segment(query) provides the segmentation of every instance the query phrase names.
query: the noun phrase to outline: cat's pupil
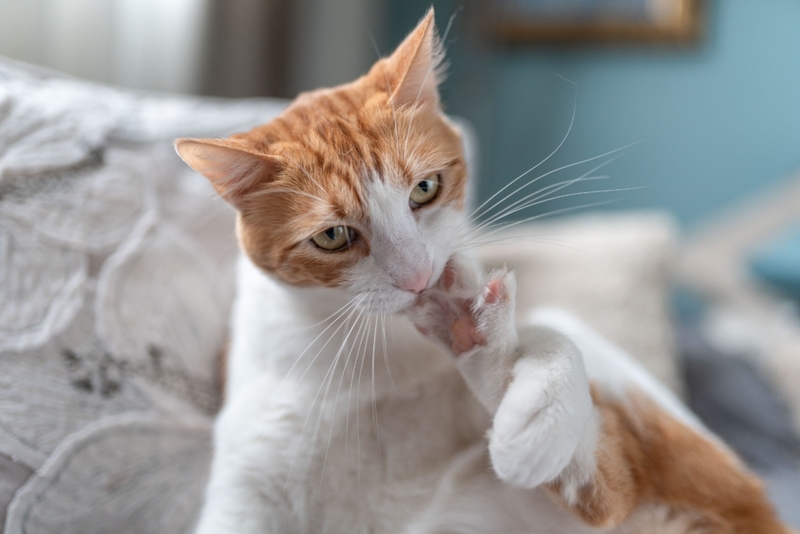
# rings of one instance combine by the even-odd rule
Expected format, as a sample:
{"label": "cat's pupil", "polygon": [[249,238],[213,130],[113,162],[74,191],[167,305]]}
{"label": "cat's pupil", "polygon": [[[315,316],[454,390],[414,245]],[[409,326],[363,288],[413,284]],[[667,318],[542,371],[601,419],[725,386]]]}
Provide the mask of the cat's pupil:
{"label": "cat's pupil", "polygon": [[337,230],[340,228],[336,227],[331,227],[325,231],[327,237],[332,240],[335,240],[337,236],[338,232]]}
{"label": "cat's pupil", "polygon": [[418,185],[422,191],[426,193],[428,192],[430,188],[430,184],[428,180],[422,180]]}

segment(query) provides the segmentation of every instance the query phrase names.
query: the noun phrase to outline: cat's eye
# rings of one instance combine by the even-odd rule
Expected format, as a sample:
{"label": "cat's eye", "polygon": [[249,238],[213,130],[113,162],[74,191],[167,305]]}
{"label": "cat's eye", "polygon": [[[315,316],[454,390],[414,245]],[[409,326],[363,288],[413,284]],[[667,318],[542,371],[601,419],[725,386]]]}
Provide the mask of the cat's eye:
{"label": "cat's eye", "polygon": [[327,251],[336,251],[344,249],[352,243],[357,237],[356,231],[346,226],[335,226],[318,233],[311,238],[312,242],[318,247]]}
{"label": "cat's eye", "polygon": [[433,174],[418,182],[411,192],[409,199],[409,203],[412,209],[414,209],[431,202],[436,197],[440,187],[440,174]]}

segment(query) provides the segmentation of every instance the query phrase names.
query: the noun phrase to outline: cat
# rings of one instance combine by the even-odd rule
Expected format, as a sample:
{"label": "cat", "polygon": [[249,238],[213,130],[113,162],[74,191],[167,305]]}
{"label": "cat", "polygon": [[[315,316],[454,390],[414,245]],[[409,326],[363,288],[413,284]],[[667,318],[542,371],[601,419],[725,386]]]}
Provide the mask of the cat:
{"label": "cat", "polygon": [[302,533],[663,533],[790,533],[778,520],[758,480],[680,401],[619,349],[562,309],[537,309],[521,324],[514,323],[516,285],[513,273],[502,270],[486,275],[464,251],[469,225],[465,211],[468,176],[460,133],[443,112],[437,88],[443,76],[443,54],[430,11],[394,52],[352,83],[302,94],[274,121],[226,139],[178,139],[175,148],[186,163],[207,177],[220,196],[237,210],[237,231],[241,247],[224,404],[214,429],[214,458],[197,534]]}

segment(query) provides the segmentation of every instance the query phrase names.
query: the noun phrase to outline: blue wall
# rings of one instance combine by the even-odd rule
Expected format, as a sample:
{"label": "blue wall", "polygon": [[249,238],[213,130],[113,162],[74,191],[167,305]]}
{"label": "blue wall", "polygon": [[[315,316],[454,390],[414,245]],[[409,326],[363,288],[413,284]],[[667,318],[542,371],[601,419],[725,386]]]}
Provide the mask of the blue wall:
{"label": "blue wall", "polygon": [[[707,35],[701,44],[686,49],[632,46],[609,48],[506,47],[480,39],[479,18],[462,12],[447,50],[454,65],[443,94],[451,112],[467,116],[478,126],[482,144],[481,194],[484,198],[546,156],[560,141],[567,129],[576,90],[558,74],[577,83],[577,115],[572,132],[561,150],[542,171],[640,141],[606,169],[612,179],[599,187],[647,186],[642,190],[611,195],[617,202],[614,207],[661,207],[671,209],[685,225],[693,224],[711,212],[785,176],[800,165],[800,3],[796,0],[722,0],[709,3]],[[393,34],[396,42],[425,11],[420,2],[405,2],[395,8]],[[443,28],[458,2],[436,2],[438,25]],[[588,201],[588,196],[551,205],[556,208]],[[566,179],[578,176],[578,170],[570,170],[556,177]]]}

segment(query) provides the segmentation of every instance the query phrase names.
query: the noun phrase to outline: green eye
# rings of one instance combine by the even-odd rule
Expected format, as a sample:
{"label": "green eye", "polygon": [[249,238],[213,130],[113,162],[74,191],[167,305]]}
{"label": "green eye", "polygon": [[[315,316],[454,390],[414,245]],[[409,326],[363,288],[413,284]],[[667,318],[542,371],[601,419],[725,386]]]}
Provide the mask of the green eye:
{"label": "green eye", "polygon": [[417,183],[410,195],[409,203],[412,209],[417,208],[432,201],[436,197],[440,187],[440,174],[433,174]]}
{"label": "green eye", "polygon": [[336,251],[344,249],[352,243],[357,237],[356,232],[347,226],[335,226],[327,229],[315,235],[311,238],[312,242],[318,247],[327,251]]}

